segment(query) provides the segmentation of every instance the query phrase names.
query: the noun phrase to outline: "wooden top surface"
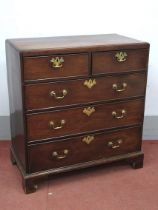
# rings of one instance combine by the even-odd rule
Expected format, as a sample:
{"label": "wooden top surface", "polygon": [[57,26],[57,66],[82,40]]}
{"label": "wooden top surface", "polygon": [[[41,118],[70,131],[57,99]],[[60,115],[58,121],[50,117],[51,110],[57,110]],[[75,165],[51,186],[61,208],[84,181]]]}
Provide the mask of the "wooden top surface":
{"label": "wooden top surface", "polygon": [[149,45],[148,43],[139,41],[138,40],[123,36],[116,34],[107,34],[103,35],[92,35],[70,36],[51,37],[39,38],[31,38],[9,39],[5,41],[8,42],[15,48],[19,51],[24,53],[25,54],[29,54],[32,52],[36,52],[49,51],[53,52],[62,50],[71,51],[75,50],[77,49],[81,51],[94,49],[95,47],[95,51],[100,50],[112,50],[116,49],[121,46],[125,49],[143,48],[147,48]]}

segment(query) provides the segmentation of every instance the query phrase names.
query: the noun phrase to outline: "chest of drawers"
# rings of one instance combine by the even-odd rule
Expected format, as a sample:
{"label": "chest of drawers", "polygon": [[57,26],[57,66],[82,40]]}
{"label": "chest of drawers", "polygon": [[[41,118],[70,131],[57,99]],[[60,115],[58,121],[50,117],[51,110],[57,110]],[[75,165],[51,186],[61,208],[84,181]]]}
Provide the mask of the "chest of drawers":
{"label": "chest of drawers", "polygon": [[9,94],[10,102],[10,113],[12,144],[10,153],[12,162],[17,165],[21,173],[23,186],[26,193],[34,192],[37,188],[37,182],[40,178],[59,173],[117,161],[124,161],[131,164],[135,168],[139,168],[143,166],[143,153],[141,149],[145,94],[147,75],[149,44],[115,34],[110,34],[106,35],[82,36],[25,39],[14,39],[6,40],[6,48],[8,75]]}

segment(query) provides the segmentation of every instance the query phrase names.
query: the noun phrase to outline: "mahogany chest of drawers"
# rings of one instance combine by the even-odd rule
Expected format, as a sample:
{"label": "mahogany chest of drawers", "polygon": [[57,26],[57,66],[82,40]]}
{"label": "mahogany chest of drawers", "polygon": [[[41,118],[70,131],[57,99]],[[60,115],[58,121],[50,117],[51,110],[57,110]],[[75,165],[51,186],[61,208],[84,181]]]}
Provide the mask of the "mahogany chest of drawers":
{"label": "mahogany chest of drawers", "polygon": [[133,168],[139,168],[143,166],[143,153],[141,150],[145,94],[147,74],[149,47],[148,43],[129,38],[115,34],[108,34],[106,35],[81,36],[25,39],[14,39],[6,40],[6,48],[8,75],[10,105],[12,146],[11,147],[11,157],[12,163],[17,164],[22,176],[24,190],[27,193],[35,191],[37,187],[37,180],[42,177],[54,174],[88,167],[123,160],[131,164]]}

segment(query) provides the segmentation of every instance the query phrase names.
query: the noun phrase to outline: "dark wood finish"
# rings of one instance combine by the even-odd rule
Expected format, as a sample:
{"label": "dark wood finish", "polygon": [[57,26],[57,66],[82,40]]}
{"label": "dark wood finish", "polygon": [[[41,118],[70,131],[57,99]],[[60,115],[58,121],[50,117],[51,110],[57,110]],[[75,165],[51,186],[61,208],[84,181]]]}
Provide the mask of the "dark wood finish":
{"label": "dark wood finish", "polygon": [[132,157],[127,160],[128,164],[129,162],[133,169],[136,169],[143,168],[144,154],[143,154],[137,157]]}
{"label": "dark wood finish", "polygon": [[[6,47],[9,89],[10,110],[11,114],[11,129],[12,143],[10,156],[12,163],[17,165],[22,176],[22,181],[24,190],[27,194],[36,191],[37,187],[37,180],[44,178],[50,175],[118,161],[125,161],[131,164],[133,168],[139,168],[143,166],[143,152],[141,152],[142,130],[147,69],[148,60],[149,44],[147,43],[115,34],[109,35],[87,36],[62,37],[29,39],[11,39],[6,41]],[[51,57],[64,57],[63,67],[54,69],[50,63]],[[68,92],[64,98],[58,101],[49,96],[50,91],[56,91],[58,97],[62,89],[66,89]],[[120,51],[128,53],[127,60],[124,62],[118,63],[114,57],[115,53]],[[59,129],[60,124],[55,124],[55,129],[49,127],[49,121],[60,122],[61,118],[66,121],[63,128]],[[83,82],[89,79],[96,80],[96,85],[90,89],[83,85]],[[95,110],[90,117],[83,113],[83,108],[94,107]],[[88,144],[81,140],[89,135],[94,137],[93,141]],[[118,90],[123,88],[122,83],[128,83],[124,91],[117,91],[112,88],[114,83]],[[115,119],[115,117],[121,118],[123,113],[123,118],[119,119]],[[121,113],[124,108],[126,112]],[[55,159],[58,157],[60,161]]]}
{"label": "dark wood finish", "polygon": [[[102,164],[109,164],[115,162],[121,162],[122,164],[123,160],[125,163],[131,164],[131,161],[129,160],[135,160],[143,157],[145,155],[140,151],[139,151],[122,155],[118,155],[107,158],[100,159],[82,163],[68,166],[52,169],[47,170],[43,171],[39,171],[35,173],[30,173],[26,174],[23,168],[23,167],[19,161],[13,148],[12,147],[13,155],[14,157],[17,162],[18,167],[22,177],[22,182],[23,188],[25,193],[31,193],[36,191],[38,187],[36,180],[38,180],[44,177],[48,178],[48,175],[54,175],[60,173],[74,171],[72,170],[77,170],[95,166],[98,166]],[[29,181],[30,179],[30,183]]]}
{"label": "dark wood finish", "polygon": [[24,138],[25,138],[25,121],[23,113],[23,95],[22,82],[21,63],[21,59],[20,55],[14,48],[10,46],[8,42],[6,42],[6,52],[7,68],[8,84],[10,108],[10,120],[11,136],[12,144],[16,152],[19,159],[22,163],[24,168],[27,170],[26,159],[26,154]]}
{"label": "dark wood finish", "polygon": [[[88,117],[83,111],[86,107],[77,108],[60,111],[48,112],[36,114],[27,115],[27,123],[28,137],[28,141],[51,138],[56,137],[81,133],[88,132],[95,130],[107,129],[112,128],[142,123],[143,113],[144,100],[140,99],[140,100],[131,101],[118,103],[112,103],[93,106],[96,110]],[[66,121],[66,122],[61,129],[56,130],[49,126],[49,122],[54,121],[55,126],[60,126],[61,119]],[[112,116],[112,112],[114,111],[118,112],[118,115],[121,115],[121,110],[126,110],[126,113],[124,117],[120,119],[117,119]]]}
{"label": "dark wood finish", "polygon": [[12,164],[15,165],[16,165],[16,161],[13,154],[11,148],[10,150],[10,159]]}
{"label": "dark wood finish", "polygon": [[113,50],[128,49],[132,49],[149,48],[149,44],[146,42],[142,42],[138,40],[120,35],[116,34],[103,34],[101,35],[94,35],[72,36],[50,37],[33,38],[9,39],[8,42],[16,49],[21,52],[24,56],[45,55],[49,55],[53,53],[61,53],[66,52],[68,53],[73,52],[96,51],[106,51]]}
{"label": "dark wood finish", "polygon": [[[95,78],[96,84],[91,88],[89,88],[83,84],[88,79],[80,80],[76,80],[61,82],[49,83],[37,84],[25,85],[25,104],[27,110],[35,110],[49,108],[65,106],[65,105],[82,104],[90,102],[95,102],[99,101],[110,100],[123,99],[136,96],[144,96],[146,83],[146,74],[142,73],[136,73],[134,74],[124,75]],[[57,96],[63,96],[62,91],[67,89],[67,95],[62,99],[57,99],[53,96],[50,95],[50,92],[54,90]],[[123,83],[128,84],[124,91],[118,92],[113,88],[113,84],[117,84],[119,89],[121,89]]]}
{"label": "dark wood finish", "polygon": [[[93,53],[92,66],[92,68],[93,74],[108,73],[114,72],[112,73],[125,72],[134,71],[142,69],[146,70],[147,69],[148,61],[148,50],[146,49],[138,49],[136,50],[125,50],[115,51],[101,52],[97,52]],[[122,62],[118,62],[116,57],[115,56],[117,52],[121,52],[120,51],[126,52],[127,53],[127,57],[126,61]]]}
{"label": "dark wood finish", "polygon": [[[135,128],[131,128],[112,132],[108,133],[98,134],[94,135],[94,139],[88,144],[83,142],[83,138],[88,136],[86,135],[70,139],[63,141],[58,141],[52,142],[45,144],[41,144],[30,147],[29,152],[29,161],[30,165],[29,172],[36,172],[41,170],[45,170],[53,168],[56,168],[69,165],[100,159],[118,155],[125,154],[140,150],[141,140],[140,142],[141,136],[141,130],[140,126]],[[115,142],[119,139],[123,140],[119,147],[114,149],[108,146],[108,142]],[[59,156],[64,158],[59,160],[57,157],[53,157],[53,152],[57,152]],[[63,150],[68,150],[68,154],[64,156]]]}
{"label": "dark wood finish", "polygon": [[[32,57],[25,57],[24,60],[24,80],[32,80],[43,79],[58,78],[62,77],[75,76],[88,75],[89,64],[88,61],[88,54],[84,53],[85,54],[79,54],[59,55],[44,56]],[[52,67],[51,62],[50,62],[52,58],[56,58],[55,57],[63,58],[64,60],[63,66],[59,68],[56,68]]]}
{"label": "dark wood finish", "polygon": [[26,178],[22,179],[22,185],[25,193],[27,194],[35,192],[37,190],[38,186],[39,185],[35,184],[35,179],[24,179]]}

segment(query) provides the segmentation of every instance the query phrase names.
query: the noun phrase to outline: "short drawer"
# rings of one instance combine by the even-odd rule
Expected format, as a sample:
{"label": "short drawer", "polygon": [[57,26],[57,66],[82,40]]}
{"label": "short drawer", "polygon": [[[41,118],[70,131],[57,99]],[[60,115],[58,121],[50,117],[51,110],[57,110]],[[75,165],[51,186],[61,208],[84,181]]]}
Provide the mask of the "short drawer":
{"label": "short drawer", "polygon": [[62,82],[49,83],[41,84],[33,84],[25,86],[25,102],[27,110],[36,110],[45,108],[58,107],[66,105],[77,104],[81,104],[89,102],[94,102],[108,100],[113,100],[131,97],[136,96],[140,96],[144,95],[145,91],[146,83],[146,74],[140,73],[133,74],[116,76],[111,77],[111,76],[83,80],[79,80]]}
{"label": "short drawer", "polygon": [[127,50],[115,51],[101,52],[97,52],[93,53],[92,60],[92,70],[93,74],[112,73],[124,72],[141,70],[145,70],[147,69],[148,61],[148,49],[138,49],[134,50]]}
{"label": "short drawer", "polygon": [[42,113],[30,114],[27,115],[27,131],[28,141],[32,141],[40,139],[44,139],[63,136],[68,135],[82,133],[95,130],[106,129],[142,123],[143,120],[144,102],[143,98],[138,100],[133,100],[125,102],[113,103],[103,104],[92,106],[88,106],[77,108],[66,109],[61,111],[55,111]]}
{"label": "short drawer", "polygon": [[137,151],[141,149],[141,127],[134,127],[136,128],[131,128],[120,130],[112,131],[114,132],[95,134],[85,135],[80,137],[72,138],[65,140],[56,141],[49,143],[30,146],[28,151],[29,155],[29,168],[30,172],[35,172],[43,170],[52,169],[61,167],[65,167],[71,165],[100,159],[104,158],[108,158],[112,156],[125,154]]}
{"label": "short drawer", "polygon": [[24,57],[24,80],[32,80],[45,79],[60,78],[76,76],[88,75],[89,65],[88,53],[82,53],[81,54],[77,54],[59,55],[46,56],[28,57]]}

